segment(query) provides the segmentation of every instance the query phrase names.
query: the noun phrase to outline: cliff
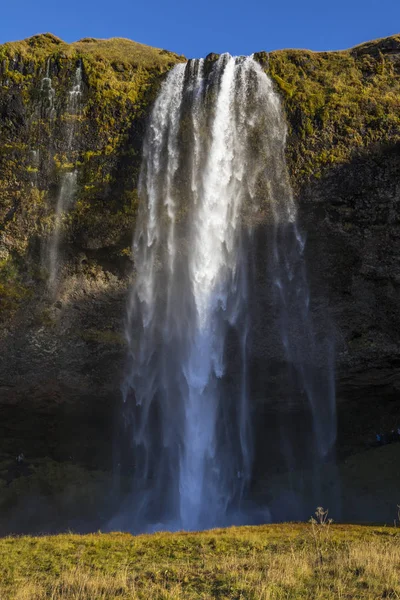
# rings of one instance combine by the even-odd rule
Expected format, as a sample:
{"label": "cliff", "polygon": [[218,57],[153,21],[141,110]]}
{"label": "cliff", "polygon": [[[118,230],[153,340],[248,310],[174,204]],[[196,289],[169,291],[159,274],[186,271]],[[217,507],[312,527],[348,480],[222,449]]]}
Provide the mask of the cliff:
{"label": "cliff", "polygon": [[[124,307],[134,263],[130,248],[137,206],[137,182],[145,121],[165,73],[184,57],[122,39],[103,40],[85,39],[69,45],[49,34],[0,46],[0,365],[0,423],[2,476],[5,506],[13,506],[27,485],[30,494],[57,494],[72,482],[75,488],[73,502],[81,505],[83,493],[89,514],[97,485],[105,485],[113,457],[113,422],[120,399],[119,387],[126,354],[123,334]],[[377,428],[390,429],[399,423],[400,349],[399,338],[400,264],[398,256],[400,183],[400,35],[339,52],[320,53],[298,50],[286,50],[255,55],[275,82],[285,106],[288,124],[287,157],[303,228],[307,233],[307,262],[316,321],[321,323],[321,336],[326,317],[335,334],[339,422],[339,452],[342,456],[363,448]],[[55,210],[65,174],[74,172],[78,175],[73,204],[60,225],[59,277],[56,290],[49,288],[46,254],[55,226]],[[80,110],[73,114],[68,109],[68,98],[78,66],[82,72]],[[254,372],[263,372],[263,354],[253,361]],[[268,411],[258,390],[259,415]],[[268,382],[268,373],[258,383],[260,391]],[[82,469],[90,468],[90,486]],[[19,453],[25,454],[22,463],[14,462]]]}
{"label": "cliff", "polygon": [[398,396],[400,387],[399,356],[399,287],[400,275],[398,253],[399,244],[400,110],[400,35],[366,43],[347,51],[317,53],[295,50],[278,51],[269,55],[268,70],[281,91],[288,118],[288,139],[287,154],[303,227],[307,234],[306,256],[315,314],[328,314],[334,327],[338,412],[338,450],[341,455],[366,447],[376,432],[396,428],[400,418]]}
{"label": "cliff", "polygon": [[306,252],[315,312],[322,311],[329,314],[335,330],[336,350],[339,452],[344,453],[365,447],[367,439],[373,439],[375,431],[395,429],[400,419],[398,397],[400,386],[399,357],[399,325],[400,275],[398,251],[399,246],[400,109],[400,35],[367,43],[345,52],[323,53],[288,51],[273,53],[270,59],[270,71],[283,94],[289,122],[288,158],[300,208],[301,219],[308,238]]}
{"label": "cliff", "polygon": [[[47,33],[22,42],[6,44],[0,48],[0,139],[0,232],[1,338],[4,349],[1,370],[1,396],[4,404],[23,403],[25,411],[34,410],[35,399],[65,400],[72,396],[84,409],[85,390],[99,389],[99,403],[110,385],[114,392],[119,383],[106,371],[115,354],[119,356],[124,342],[120,333],[127,279],[131,271],[130,248],[137,201],[137,183],[144,118],[164,72],[182,58],[166,51],[153,49],[127,40],[85,40],[69,45]],[[75,170],[79,174],[73,207],[61,224],[61,237],[60,284],[55,295],[47,290],[46,248],[55,225],[55,208],[64,174]],[[67,112],[67,100],[78,64],[82,67],[82,98],[80,114],[72,115]],[[68,151],[70,121],[74,121],[72,152]],[[17,444],[28,453],[29,442],[21,440]],[[3,417],[2,422],[7,427],[8,419]]]}

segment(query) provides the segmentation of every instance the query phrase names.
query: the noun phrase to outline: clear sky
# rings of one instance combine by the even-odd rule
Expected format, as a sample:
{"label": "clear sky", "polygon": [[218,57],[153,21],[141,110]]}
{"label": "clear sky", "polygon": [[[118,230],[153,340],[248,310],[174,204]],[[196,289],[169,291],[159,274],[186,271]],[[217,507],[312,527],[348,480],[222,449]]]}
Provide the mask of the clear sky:
{"label": "clear sky", "polygon": [[0,43],[24,38],[40,32],[50,32],[69,42],[85,37],[125,37],[150,45],[171,50],[189,57],[201,57],[211,52],[229,52],[233,54],[250,54],[256,51],[293,47],[320,50],[344,49],[366,41],[400,32],[400,0],[168,0],[18,0],[18,2],[3,1],[0,13]]}

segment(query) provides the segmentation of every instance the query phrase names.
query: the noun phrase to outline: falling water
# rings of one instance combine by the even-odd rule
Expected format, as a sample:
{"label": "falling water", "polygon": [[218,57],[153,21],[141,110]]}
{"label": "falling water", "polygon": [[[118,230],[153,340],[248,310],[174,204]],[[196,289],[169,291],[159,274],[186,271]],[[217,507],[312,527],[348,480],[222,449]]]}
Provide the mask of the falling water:
{"label": "falling water", "polygon": [[[59,251],[62,226],[64,217],[68,210],[71,206],[76,193],[77,183],[77,172],[75,168],[74,170],[64,173],[61,178],[61,183],[56,205],[54,228],[48,246],[47,255],[48,269],[49,275],[48,282],[48,286],[51,291],[55,290],[58,275]],[[82,70],[80,64],[76,70],[72,87],[68,94],[67,109],[68,119],[66,127],[66,154],[69,159],[74,149],[74,138],[76,131],[76,119],[79,114],[82,91]]]}
{"label": "falling water", "polygon": [[[269,223],[268,278],[276,311],[280,343],[287,362],[293,364],[301,375],[300,387],[311,387],[301,359],[303,337],[308,351],[313,334],[309,331],[308,298],[303,256],[304,241],[297,228],[295,208],[284,156],[286,129],[280,103],[270,80],[253,58],[234,58],[224,53],[216,62],[194,60],[176,66],[166,78],[153,108],[144,144],[140,186],[140,207],[134,242],[135,280],[128,308],[126,334],[130,350],[129,367],[123,386],[126,422],[133,443],[135,499],[132,508],[132,528],[159,527],[197,529],[243,521],[252,473],[254,445],[250,406],[248,360],[252,324],[250,300],[257,288],[251,259],[255,229],[263,223]],[[331,443],[324,431],[317,442],[322,446]],[[310,404],[314,402],[313,389],[308,390]]]}
{"label": "falling water", "polygon": [[55,91],[52,85],[52,80],[50,76],[50,59],[48,59],[46,66],[46,73],[45,77],[41,80],[41,92],[44,98],[45,102],[43,103],[43,107],[46,113],[51,120],[55,114],[54,103],[55,95]]}

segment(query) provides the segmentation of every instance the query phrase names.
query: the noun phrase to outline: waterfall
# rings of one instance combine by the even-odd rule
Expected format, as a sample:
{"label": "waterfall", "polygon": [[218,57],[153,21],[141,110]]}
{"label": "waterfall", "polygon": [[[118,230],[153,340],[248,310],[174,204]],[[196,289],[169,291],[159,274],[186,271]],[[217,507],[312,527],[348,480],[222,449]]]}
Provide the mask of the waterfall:
{"label": "waterfall", "polygon": [[55,116],[54,102],[55,96],[55,91],[52,85],[52,80],[50,76],[50,59],[48,59],[46,66],[46,73],[45,77],[41,80],[41,92],[43,96],[43,107],[46,115],[51,119]]}
{"label": "waterfall", "polygon": [[302,361],[302,351],[311,352],[313,335],[308,312],[309,300],[303,253],[305,242],[298,229],[296,211],[285,161],[286,127],[279,99],[267,75],[252,57],[232,57],[225,53],[217,61],[195,60],[175,66],[164,81],[152,111],[146,133],[139,186],[140,204],[133,246],[135,279],[128,305],[126,327],[129,356],[127,372],[123,384],[124,416],[132,447],[134,497],[131,508],[131,527],[199,529],[244,521],[253,468],[254,441],[248,366],[253,324],[250,306],[258,285],[253,264],[254,232],[266,222],[268,227],[268,259],[265,265],[271,289],[270,303],[275,313],[276,345],[299,375],[296,379],[314,411],[322,455],[331,444],[326,431],[322,434],[311,381]]}
{"label": "waterfall", "polygon": [[[59,253],[63,220],[65,215],[71,206],[76,193],[77,183],[77,171],[75,167],[72,171],[65,172],[61,177],[61,184],[57,199],[56,205],[54,227],[47,249],[47,266],[49,274],[48,281],[48,287],[50,291],[54,292],[57,285],[57,280],[59,268]],[[68,120],[66,126],[65,132],[66,144],[66,158],[71,160],[74,149],[74,137],[76,133],[76,125],[80,110],[80,103],[82,92],[82,70],[80,64],[76,70],[71,90],[68,92],[67,109]]]}

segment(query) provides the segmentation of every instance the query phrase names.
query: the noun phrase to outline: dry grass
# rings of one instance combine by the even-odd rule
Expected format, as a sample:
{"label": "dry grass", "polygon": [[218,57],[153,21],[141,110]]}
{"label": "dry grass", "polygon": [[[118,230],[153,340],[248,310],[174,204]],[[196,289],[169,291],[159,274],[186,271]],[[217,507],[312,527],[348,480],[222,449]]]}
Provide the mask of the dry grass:
{"label": "dry grass", "polygon": [[197,533],[158,534],[134,537],[127,534],[67,535],[36,538],[25,537],[0,539],[0,599],[5,600],[50,600],[166,599],[233,599],[260,600],[297,598],[308,599],[400,598],[400,532],[392,528],[331,525],[324,540],[323,561],[316,550],[312,527],[308,524],[286,524],[269,526],[236,528]]}
{"label": "dry grass", "polygon": [[141,66],[146,69],[161,65],[166,66],[173,60],[178,59],[184,60],[183,56],[178,57],[175,53],[141,44],[128,39],[120,38],[113,38],[109,39],[97,39],[81,40],[72,44],[71,47],[84,55],[92,55],[96,57],[105,57],[112,62],[123,62]]}

